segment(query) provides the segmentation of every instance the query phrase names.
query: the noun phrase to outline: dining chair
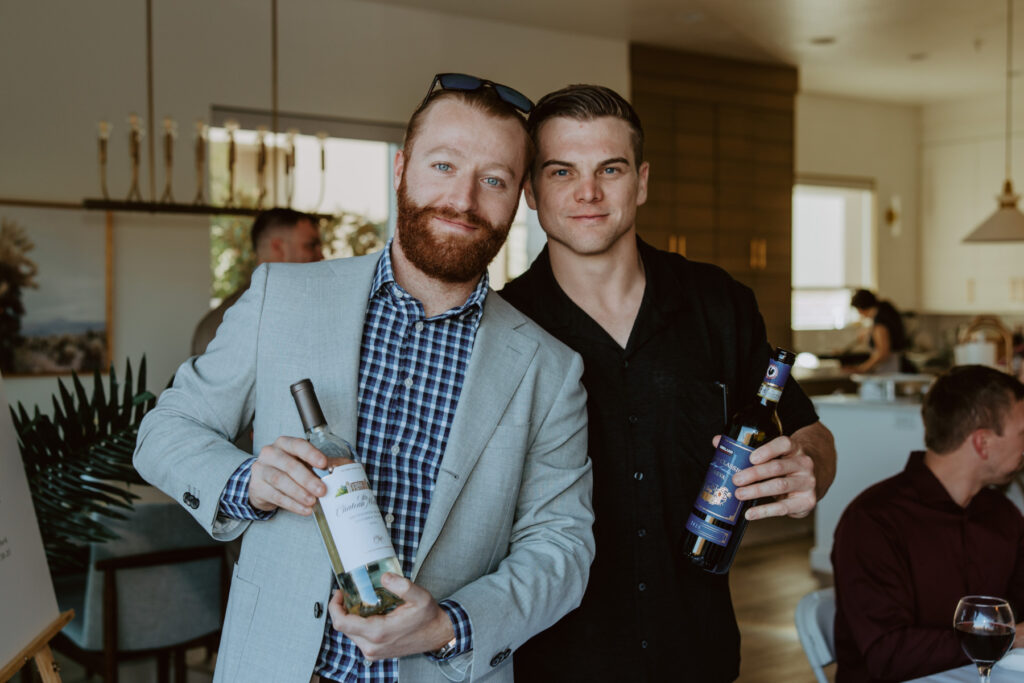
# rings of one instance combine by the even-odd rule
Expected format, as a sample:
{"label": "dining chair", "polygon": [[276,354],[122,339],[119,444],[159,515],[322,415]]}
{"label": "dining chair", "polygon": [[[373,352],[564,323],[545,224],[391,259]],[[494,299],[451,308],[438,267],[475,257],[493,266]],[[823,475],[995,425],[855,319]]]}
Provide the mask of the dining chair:
{"label": "dining chair", "polygon": [[814,673],[818,683],[829,683],[824,668],[835,661],[834,644],[834,621],[836,609],[834,588],[830,587],[814,591],[802,597],[797,606],[795,614],[795,622],[800,641]]}
{"label": "dining chair", "polygon": [[204,645],[210,653],[216,649],[223,617],[228,577],[223,544],[213,540],[176,501],[153,503],[136,503],[125,520],[103,520],[119,539],[91,544],[89,567],[83,575],[54,578],[55,589],[61,610],[73,608],[76,616],[52,643],[54,647],[90,671],[99,671],[106,683],[117,683],[119,661],[155,657],[158,682],[167,683],[172,660],[176,682],[185,683],[184,653],[188,649]]}

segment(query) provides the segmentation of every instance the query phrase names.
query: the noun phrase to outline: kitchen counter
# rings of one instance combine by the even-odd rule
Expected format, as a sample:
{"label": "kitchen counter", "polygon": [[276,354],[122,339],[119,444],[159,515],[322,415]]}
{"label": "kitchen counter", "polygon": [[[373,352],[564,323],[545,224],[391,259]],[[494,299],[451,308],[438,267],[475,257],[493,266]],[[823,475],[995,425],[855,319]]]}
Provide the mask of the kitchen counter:
{"label": "kitchen counter", "polygon": [[815,545],[809,554],[812,570],[832,574],[830,556],[834,532],[840,516],[850,502],[866,488],[901,471],[905,465],[910,451],[923,449],[923,427],[920,416],[920,402],[917,397],[898,398],[892,401],[864,400],[855,395],[844,394],[811,397],[823,425],[830,429],[835,437],[838,456],[836,478],[826,495],[815,508]]}

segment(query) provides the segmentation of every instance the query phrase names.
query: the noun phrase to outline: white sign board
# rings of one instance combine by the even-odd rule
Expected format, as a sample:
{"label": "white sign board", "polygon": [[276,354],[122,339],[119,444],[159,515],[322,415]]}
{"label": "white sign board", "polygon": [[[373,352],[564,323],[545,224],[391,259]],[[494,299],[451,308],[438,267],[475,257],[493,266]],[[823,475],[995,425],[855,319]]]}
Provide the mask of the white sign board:
{"label": "white sign board", "polygon": [[60,615],[29,490],[3,385],[0,378],[0,669],[9,663]]}

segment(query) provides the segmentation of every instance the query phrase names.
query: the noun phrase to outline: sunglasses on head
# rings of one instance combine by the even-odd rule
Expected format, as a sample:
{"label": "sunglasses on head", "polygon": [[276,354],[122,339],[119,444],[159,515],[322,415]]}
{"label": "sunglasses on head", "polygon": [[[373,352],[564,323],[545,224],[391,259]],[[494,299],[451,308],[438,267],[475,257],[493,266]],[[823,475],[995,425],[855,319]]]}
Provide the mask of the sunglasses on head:
{"label": "sunglasses on head", "polygon": [[453,73],[436,74],[424,99],[424,104],[438,85],[444,90],[475,91],[487,86],[491,87],[501,100],[527,115],[533,107],[532,101],[520,92],[507,86],[488,80],[465,74]]}

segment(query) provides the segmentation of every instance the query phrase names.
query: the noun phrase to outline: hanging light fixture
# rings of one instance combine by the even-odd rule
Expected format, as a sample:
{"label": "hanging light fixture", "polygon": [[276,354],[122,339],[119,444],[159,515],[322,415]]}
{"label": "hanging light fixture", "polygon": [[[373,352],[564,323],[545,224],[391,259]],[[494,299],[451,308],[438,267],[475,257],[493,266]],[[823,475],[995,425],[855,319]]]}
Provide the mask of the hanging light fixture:
{"label": "hanging light fixture", "polygon": [[963,242],[995,242],[1024,241],[1024,214],[1016,207],[1020,196],[1014,192],[1011,176],[1012,139],[1011,134],[1012,90],[1013,0],[1007,0],[1007,43],[1005,156],[1006,174],[1002,192],[997,198],[1000,207],[989,217],[964,238]]}

